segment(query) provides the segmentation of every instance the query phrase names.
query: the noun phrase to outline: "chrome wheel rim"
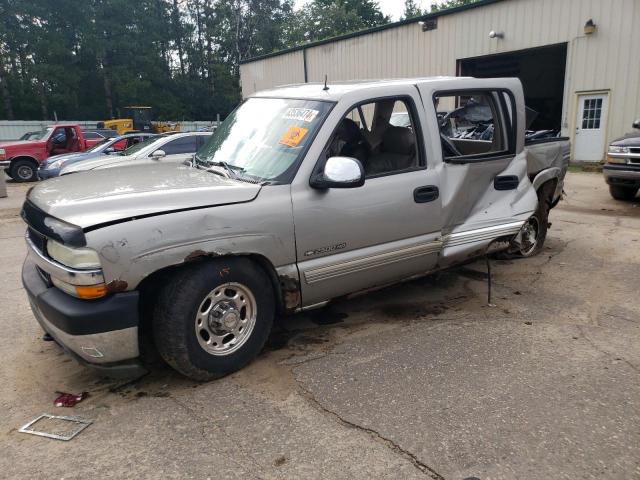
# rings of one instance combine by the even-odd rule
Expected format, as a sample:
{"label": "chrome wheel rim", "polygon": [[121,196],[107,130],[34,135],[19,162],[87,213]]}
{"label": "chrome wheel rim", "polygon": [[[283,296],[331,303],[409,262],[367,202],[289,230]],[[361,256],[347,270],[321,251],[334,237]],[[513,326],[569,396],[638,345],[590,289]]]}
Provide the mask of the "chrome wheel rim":
{"label": "chrome wheel rim", "polygon": [[31,167],[26,166],[22,165],[24,166],[20,166],[17,170],[17,175],[20,179],[25,180],[29,180],[32,176],[33,172]]}
{"label": "chrome wheel rim", "polygon": [[532,216],[523,227],[521,231],[521,245],[520,250],[522,255],[528,255],[532,253],[535,249],[538,243],[539,225],[538,219],[534,216]]}
{"label": "chrome wheel rim", "polygon": [[209,292],[201,303],[197,311],[195,321],[195,331],[199,344],[207,353],[217,356],[229,355],[242,347],[250,337],[256,323],[257,309],[255,298],[250,289],[244,285],[233,282],[221,285]]}

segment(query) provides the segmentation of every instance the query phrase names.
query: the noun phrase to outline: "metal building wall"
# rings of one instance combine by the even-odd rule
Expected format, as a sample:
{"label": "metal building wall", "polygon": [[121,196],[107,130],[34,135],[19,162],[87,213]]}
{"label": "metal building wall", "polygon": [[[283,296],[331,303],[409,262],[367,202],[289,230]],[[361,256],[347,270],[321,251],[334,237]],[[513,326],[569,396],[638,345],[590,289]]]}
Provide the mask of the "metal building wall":
{"label": "metal building wall", "polygon": [[240,65],[240,72],[243,98],[254,92],[274,87],[273,86],[305,82],[304,69],[304,54],[302,50],[298,50],[293,52],[277,56],[261,61],[248,63]]}
{"label": "metal building wall", "polygon": [[[329,81],[443,75],[455,75],[459,59],[562,43],[568,43],[563,112],[563,133],[573,137],[577,105],[577,92],[609,90],[609,110],[607,132],[608,141],[629,131],[633,119],[640,116],[640,56],[637,45],[639,37],[634,27],[640,26],[640,0],[505,0],[500,2],[438,17],[437,30],[423,32],[417,22],[363,35],[306,48],[307,81],[322,81],[327,74]],[[244,95],[282,84],[304,82],[303,52],[299,50],[245,64],[241,68]],[[597,33],[587,36],[583,30],[584,24],[590,18],[598,25]],[[505,33],[503,39],[490,39],[487,34],[492,30]]]}

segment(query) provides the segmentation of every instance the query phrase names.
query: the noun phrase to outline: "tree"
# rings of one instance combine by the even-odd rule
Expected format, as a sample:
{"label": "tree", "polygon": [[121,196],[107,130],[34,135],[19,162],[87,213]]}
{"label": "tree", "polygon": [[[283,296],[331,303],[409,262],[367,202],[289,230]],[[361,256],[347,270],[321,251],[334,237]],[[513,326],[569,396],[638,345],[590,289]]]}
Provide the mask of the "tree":
{"label": "tree", "polygon": [[328,38],[389,23],[390,19],[382,13],[377,2],[373,0],[312,0],[301,9],[296,20],[295,25],[289,40],[289,44],[296,44]]}
{"label": "tree", "polygon": [[405,0],[405,4],[404,11],[402,18],[407,19],[420,16],[427,12],[423,12],[416,2],[416,0]]}
{"label": "tree", "polygon": [[446,0],[439,3],[432,3],[430,8],[430,12],[436,12],[452,8],[454,8],[474,3],[480,0]]}

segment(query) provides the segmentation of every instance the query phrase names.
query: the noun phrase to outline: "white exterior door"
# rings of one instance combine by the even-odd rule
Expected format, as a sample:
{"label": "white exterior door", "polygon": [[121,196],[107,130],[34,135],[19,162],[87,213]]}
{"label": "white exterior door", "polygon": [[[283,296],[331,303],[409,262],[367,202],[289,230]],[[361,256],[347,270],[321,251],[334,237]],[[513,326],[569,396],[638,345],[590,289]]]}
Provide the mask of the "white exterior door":
{"label": "white exterior door", "polygon": [[595,162],[603,160],[605,145],[605,130],[607,117],[608,103],[608,93],[603,94],[583,95],[578,95],[578,109],[576,121],[576,129],[574,155],[575,161]]}

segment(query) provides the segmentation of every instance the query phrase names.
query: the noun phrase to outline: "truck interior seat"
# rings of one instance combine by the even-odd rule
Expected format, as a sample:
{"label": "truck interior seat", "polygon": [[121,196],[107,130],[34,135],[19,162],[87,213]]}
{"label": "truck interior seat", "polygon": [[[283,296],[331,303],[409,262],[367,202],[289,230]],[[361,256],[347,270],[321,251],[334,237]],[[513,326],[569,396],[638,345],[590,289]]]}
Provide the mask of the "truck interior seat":
{"label": "truck interior seat", "polygon": [[384,133],[382,142],[379,153],[373,154],[365,164],[365,173],[368,175],[373,175],[381,173],[404,170],[417,165],[416,146],[416,141],[414,133],[410,128],[390,126]]}

